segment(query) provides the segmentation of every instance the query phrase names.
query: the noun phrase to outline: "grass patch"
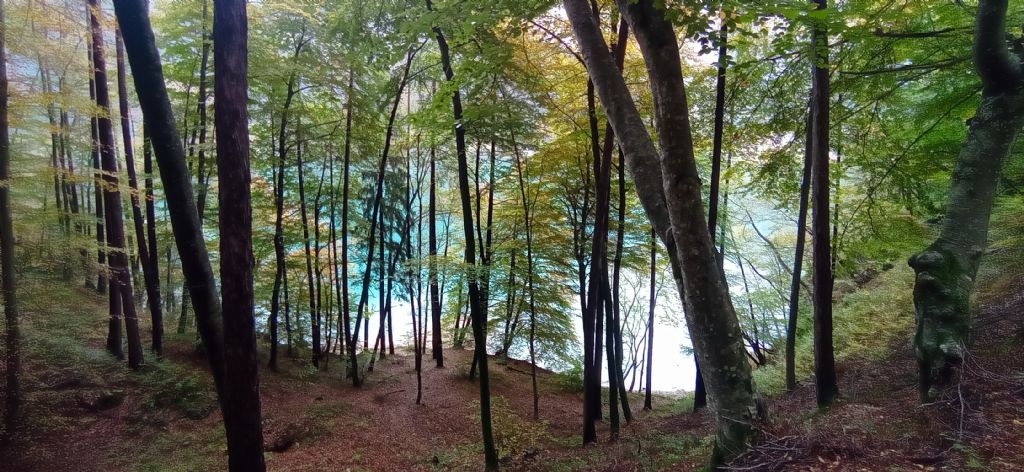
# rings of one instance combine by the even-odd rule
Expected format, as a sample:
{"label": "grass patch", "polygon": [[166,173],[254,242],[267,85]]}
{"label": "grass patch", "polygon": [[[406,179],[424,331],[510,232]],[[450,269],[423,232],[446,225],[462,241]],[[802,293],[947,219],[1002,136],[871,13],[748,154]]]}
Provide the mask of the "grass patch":
{"label": "grass patch", "polygon": [[160,362],[150,363],[140,375],[140,381],[152,390],[142,407],[148,410],[167,408],[178,412],[184,417],[195,420],[204,418],[217,409],[217,401],[211,379],[203,373],[199,373],[165,360]]}
{"label": "grass patch", "polygon": [[130,445],[126,444],[124,449],[116,451],[108,457],[111,468],[137,470],[141,472],[188,472],[204,470],[227,470],[226,440],[223,426],[219,424],[216,428],[191,431],[179,431],[163,433]]}
{"label": "grass patch", "polygon": [[713,445],[714,437],[710,435],[706,436],[700,436],[688,434],[668,434],[664,432],[653,431],[640,438],[640,445],[637,449],[637,463],[643,470],[654,471],[665,470],[682,461],[695,459],[700,462],[710,455]]}
{"label": "grass patch", "polygon": [[478,442],[469,442],[456,445],[446,449],[434,451],[428,461],[431,470],[437,471],[458,470],[470,470],[479,469],[481,461],[482,449],[482,443]]}
{"label": "grass patch", "polygon": [[[834,330],[833,336],[836,362],[852,359],[880,360],[890,353],[893,343],[900,339],[909,340],[914,328],[913,288],[915,276],[913,270],[904,264],[899,264],[882,273],[860,290],[847,295],[835,304],[833,312]],[[799,322],[803,333],[808,333],[797,338],[795,361],[797,379],[806,379],[812,375],[814,354],[813,338],[810,333],[813,322],[809,307],[801,311]],[[760,391],[767,394],[778,394],[785,391],[785,366],[780,358],[779,361],[754,371],[755,383]]]}

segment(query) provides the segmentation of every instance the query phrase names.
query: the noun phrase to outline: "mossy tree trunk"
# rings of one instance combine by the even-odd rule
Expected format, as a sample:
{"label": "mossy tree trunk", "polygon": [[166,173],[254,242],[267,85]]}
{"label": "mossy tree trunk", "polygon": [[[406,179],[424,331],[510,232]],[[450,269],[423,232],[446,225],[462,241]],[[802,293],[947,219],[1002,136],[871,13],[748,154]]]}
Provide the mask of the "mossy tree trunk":
{"label": "mossy tree trunk", "polygon": [[909,263],[916,273],[914,294],[917,328],[914,340],[920,371],[920,389],[923,401],[931,398],[950,381],[955,367],[963,360],[964,348],[970,329],[970,302],[981,257],[986,249],[989,223],[1003,160],[1008,156],[1024,121],[1024,74],[1019,56],[1011,52],[1006,40],[1005,23],[1008,0],[982,0],[978,7],[974,36],[974,61],[983,85],[981,101],[973,118],[969,120],[968,132],[951,179],[951,187],[945,215],[938,238],[921,252],[910,258]]}
{"label": "mossy tree trunk", "polygon": [[754,438],[753,422],[756,411],[752,381],[739,326],[711,241],[701,201],[700,185],[694,157],[677,40],[671,24],[651,1],[630,2],[622,0],[618,4],[636,36],[646,62],[654,98],[662,155],[658,154],[588,5],[584,0],[564,0],[564,5],[597,90],[616,135],[620,140],[644,209],[668,250],[677,287],[684,300],[687,322],[710,394],[711,405],[716,414],[717,434],[713,462],[719,464],[740,453]]}

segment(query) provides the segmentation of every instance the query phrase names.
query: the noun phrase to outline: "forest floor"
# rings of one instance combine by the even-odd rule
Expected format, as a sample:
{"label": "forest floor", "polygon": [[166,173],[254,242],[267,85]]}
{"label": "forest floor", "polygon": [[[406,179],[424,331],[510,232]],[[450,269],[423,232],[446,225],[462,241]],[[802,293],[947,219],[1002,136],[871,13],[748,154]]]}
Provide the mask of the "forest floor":
{"label": "forest floor", "polygon": [[[203,358],[196,353],[191,335],[171,335],[162,361],[150,357],[142,371],[134,372],[105,353],[106,305],[103,296],[49,280],[30,280],[23,287],[24,381],[27,421],[15,443],[0,454],[1,469],[16,471],[202,471],[227,469],[223,430]],[[1021,470],[1024,466],[1024,368],[1019,327],[1024,325],[1024,297],[1019,284],[1011,296],[982,303],[971,351],[959,384],[937,403],[919,405],[915,363],[906,332],[881,360],[847,359],[840,362],[841,399],[827,411],[815,408],[813,383],[807,382],[794,392],[767,397],[771,420],[762,425],[764,441],[735,465],[735,470]],[[416,378],[412,353],[403,349],[378,363],[362,388],[354,388],[341,378],[342,366],[335,357],[321,373],[309,368],[306,359],[283,359],[279,373],[262,369],[261,387],[268,469],[273,470],[479,470],[482,459],[477,412],[479,396],[476,383],[467,378],[470,351],[445,350],[446,369],[436,369],[427,354],[423,361],[423,401],[416,405]],[[533,421],[529,363],[491,358],[495,427],[505,470],[693,470],[701,468],[711,445],[710,416],[705,412],[692,414],[688,397],[655,396],[653,411],[641,411],[642,395],[630,396],[635,418],[616,443],[608,443],[608,424],[599,425],[600,445],[581,449],[581,397],[561,375],[540,371],[540,421]]]}

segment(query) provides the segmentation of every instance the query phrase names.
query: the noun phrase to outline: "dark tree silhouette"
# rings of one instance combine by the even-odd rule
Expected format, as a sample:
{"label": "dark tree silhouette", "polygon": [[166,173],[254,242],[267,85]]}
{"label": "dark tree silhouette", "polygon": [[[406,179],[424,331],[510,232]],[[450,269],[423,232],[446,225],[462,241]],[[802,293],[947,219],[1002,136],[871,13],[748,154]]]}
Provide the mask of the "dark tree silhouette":
{"label": "dark tree silhouette", "polygon": [[[465,247],[464,260],[469,270],[468,286],[471,323],[474,339],[474,356],[479,367],[479,375],[481,422],[486,470],[498,470],[498,458],[492,430],[488,364],[486,346],[485,313],[475,270],[477,264],[472,207],[469,190],[469,180],[465,138],[466,134],[460,91],[456,88],[452,91],[453,125],[456,142],[459,188],[463,218],[463,226],[465,238]],[[452,67],[448,43],[440,27],[434,25],[432,29],[441,55],[442,66],[446,79],[450,84],[455,82],[455,75]],[[432,0],[426,0],[427,10],[433,11]]]}
{"label": "dark tree silhouette", "polygon": [[15,269],[14,238],[10,190],[10,178],[9,99],[7,69],[6,40],[7,27],[4,1],[0,0],[0,181],[5,184],[0,186],[0,277],[2,277],[2,292],[4,300],[5,330],[5,390],[4,435],[1,441],[5,443],[13,437],[15,427],[19,418],[21,402],[20,373],[20,332]]}
{"label": "dark tree silhouette", "polygon": [[[833,280],[831,256],[829,204],[830,192],[829,159],[829,109],[830,103],[827,32],[825,24],[816,24],[813,29],[812,38],[813,57],[811,102],[811,158],[812,168],[811,193],[812,203],[813,283],[815,376],[818,406],[829,406],[838,394],[832,335],[832,296]],[[814,0],[819,10],[826,9],[826,0]]]}
{"label": "dark tree silhouette", "polygon": [[110,278],[110,332],[113,336],[108,337],[108,345],[115,353],[120,351],[120,319],[123,314],[128,350],[129,367],[140,368],[143,362],[143,353],[125,241],[122,207],[119,188],[119,171],[115,152],[103,42],[103,33],[100,25],[98,0],[89,0],[89,12],[93,74],[95,89],[95,103],[99,111],[97,126],[104,188],[103,192],[107,246],[110,250],[108,255]]}
{"label": "dark tree silhouette", "polygon": [[117,82],[118,86],[120,120],[125,157],[125,168],[128,176],[131,193],[132,214],[137,248],[142,267],[148,305],[150,310],[152,325],[152,349],[158,356],[162,354],[163,324],[163,315],[157,259],[157,255],[147,241],[142,205],[140,201],[140,192],[135,165],[135,158],[132,138],[124,54],[122,35],[118,28],[115,35],[116,41]]}
{"label": "dark tree silhouette", "polygon": [[232,471],[265,471],[254,321],[252,231],[249,154],[247,29],[246,0],[221,0],[215,5],[213,30],[215,75],[214,82],[215,111],[214,115],[219,189],[220,260],[223,301],[224,364],[225,370],[222,407],[228,444],[229,466]]}

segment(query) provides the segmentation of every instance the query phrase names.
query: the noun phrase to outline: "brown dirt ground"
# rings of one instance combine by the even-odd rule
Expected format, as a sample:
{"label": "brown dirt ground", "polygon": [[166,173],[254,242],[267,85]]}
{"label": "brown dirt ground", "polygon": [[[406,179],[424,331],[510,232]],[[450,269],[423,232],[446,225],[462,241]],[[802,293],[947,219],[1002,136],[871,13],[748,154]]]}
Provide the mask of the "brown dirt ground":
{"label": "brown dirt ground", "polygon": [[[887,362],[846,362],[840,366],[842,400],[826,412],[815,409],[813,384],[767,401],[772,420],[762,425],[765,440],[733,466],[735,470],[865,471],[940,470],[1024,470],[1024,364],[1019,327],[1024,326],[1024,297],[1019,294],[982,306],[962,382],[937,403],[921,406],[917,400],[915,364],[909,342],[895,346]],[[423,402],[417,406],[413,355],[404,350],[379,362],[363,388],[353,388],[339,376],[343,369],[335,357],[319,375],[308,371],[303,360],[283,359],[281,372],[261,371],[265,439],[268,445],[296,440],[287,450],[267,454],[268,469],[286,471],[357,470],[392,471],[423,470],[478,470],[482,461],[476,412],[479,396],[476,383],[467,378],[469,351],[448,349],[445,369],[434,368],[428,354],[423,361]],[[153,385],[102,353],[105,304],[91,293],[66,316],[79,316],[99,328],[74,334],[90,346],[83,353],[88,362],[78,370],[73,364],[53,365],[28,350],[25,381],[29,399],[27,427],[10,448],[0,452],[0,471],[225,470],[226,462],[220,418],[216,411],[200,420],[187,419],[180,412],[152,407]],[[491,360],[493,396],[497,397],[496,430],[500,431],[506,470],[696,470],[703,464],[711,431],[708,413],[688,414],[678,399],[656,396],[653,412],[639,411],[643,397],[630,397],[637,417],[616,443],[609,443],[607,423],[599,425],[600,445],[579,447],[581,396],[565,388],[551,372],[540,371],[540,422],[533,422],[531,386],[527,362]],[[189,341],[180,339],[168,345],[166,357],[190,371],[206,368]],[[111,390],[124,392],[124,402],[113,408],[97,411],[83,406],[83,400]],[[38,329],[54,322],[29,311],[26,329]]]}

